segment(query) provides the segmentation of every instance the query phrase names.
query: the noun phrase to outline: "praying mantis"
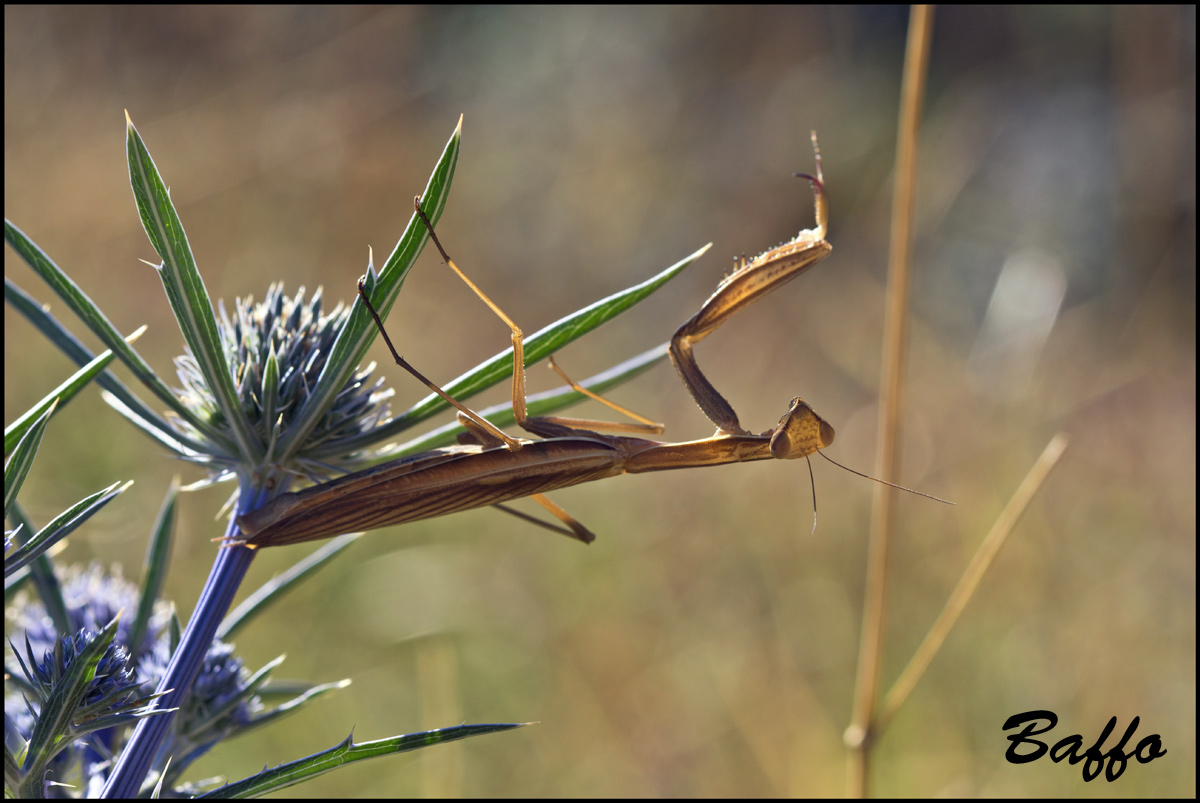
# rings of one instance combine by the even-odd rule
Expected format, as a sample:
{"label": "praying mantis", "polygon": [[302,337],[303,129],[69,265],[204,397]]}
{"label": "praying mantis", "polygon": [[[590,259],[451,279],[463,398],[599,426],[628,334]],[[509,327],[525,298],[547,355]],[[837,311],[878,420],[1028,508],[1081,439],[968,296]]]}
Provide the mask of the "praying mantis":
{"label": "praying mantis", "polygon": [[[357,291],[376,323],[396,363],[455,406],[472,443],[415,454],[274,499],[265,506],[236,518],[243,536],[232,542],[254,548],[300,543],[350,532],[400,524],[532,496],[565,525],[565,529],[521,516],[589,544],[596,536],[545,496],[547,492],[611,476],[770,459],[794,459],[815,453],[834,442],[834,429],[797,396],[774,429],[755,435],[742,427],[735,412],[698,367],[691,347],[754,301],[797,276],[827,256],[833,248],[825,239],[829,214],[815,134],[816,175],[795,174],[809,181],[814,195],[816,228],[801,230],[795,238],[747,262],[744,258],[693,316],[675,331],[668,352],[686,388],[718,430],[711,438],[677,443],[598,433],[593,429],[661,433],[662,427],[642,419],[642,424],[619,424],[558,417],[531,417],[526,414],[522,330],[460,270],[446,252],[416,197],[414,205],[443,260],[510,328],[514,352],[512,402],[517,424],[541,439],[529,440],[509,436],[453,398],[399,357],[360,279]],[[570,381],[550,359],[551,366],[575,389],[619,411],[629,413]]]}

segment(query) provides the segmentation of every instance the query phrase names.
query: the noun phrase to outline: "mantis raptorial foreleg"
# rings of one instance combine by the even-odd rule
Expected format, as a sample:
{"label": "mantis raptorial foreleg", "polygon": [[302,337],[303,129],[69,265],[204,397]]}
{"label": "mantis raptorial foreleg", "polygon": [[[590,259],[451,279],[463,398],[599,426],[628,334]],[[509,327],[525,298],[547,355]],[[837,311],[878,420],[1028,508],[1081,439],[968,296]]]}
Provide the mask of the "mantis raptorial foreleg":
{"label": "mantis raptorial foreleg", "polygon": [[816,228],[801,231],[792,240],[762,254],[749,262],[743,258],[738,268],[721,282],[716,290],[697,312],[675,332],[670,345],[670,356],[684,383],[707,416],[717,425],[719,433],[750,434],[741,426],[733,408],[715,388],[699,368],[692,353],[693,346],[755,300],[797,276],[830,254],[832,246],[825,240],[828,218],[828,209],[822,177],[820,153],[814,131],[812,136],[816,165],[816,176],[799,173],[795,176],[809,179],[814,193]]}

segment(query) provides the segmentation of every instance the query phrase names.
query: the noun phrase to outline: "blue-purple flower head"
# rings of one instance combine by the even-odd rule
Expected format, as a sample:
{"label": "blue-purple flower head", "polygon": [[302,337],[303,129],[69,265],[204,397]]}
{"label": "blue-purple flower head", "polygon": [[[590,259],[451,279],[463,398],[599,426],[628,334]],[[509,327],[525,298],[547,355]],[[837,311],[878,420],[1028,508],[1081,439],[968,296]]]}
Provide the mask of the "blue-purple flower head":
{"label": "blue-purple flower head", "polygon": [[[218,304],[218,328],[226,359],[231,367],[242,408],[264,444],[271,444],[288,431],[305,405],[331,353],[335,341],[350,313],[340,301],[329,314],[324,314],[321,288],[306,302],[303,286],[293,298],[284,294],[282,282],[270,286],[263,301],[255,303],[252,297],[237,300],[232,319],[227,313],[223,302]],[[328,412],[320,418],[306,439],[306,448],[370,431],[388,418],[390,390],[384,389],[382,380],[369,382],[373,364],[353,374]],[[229,428],[194,356],[188,353],[176,358],[181,400],[206,421],[219,428]],[[180,419],[173,420],[187,437],[204,442],[205,437]],[[221,448],[214,447],[211,454],[220,454]]]}
{"label": "blue-purple flower head", "polygon": [[[15,626],[9,659],[11,678],[6,684],[5,705],[6,724],[28,744],[47,705],[73,665],[106,626],[122,611],[116,634],[99,659],[93,676],[65,722],[46,776],[56,782],[46,790],[53,796],[101,791],[113,758],[121,749],[139,718],[153,708],[153,693],[167,670],[172,643],[168,626],[171,606],[158,601],[140,648],[130,643],[132,614],[138,603],[139,590],[118,575],[107,575],[97,564],[85,570],[67,570],[60,586],[72,632],[58,635],[43,604],[20,593],[6,613]],[[208,651],[196,681],[175,720],[160,755],[172,758],[171,775],[176,775],[221,739],[248,725],[263,706],[250,683],[250,675],[230,645],[216,640]]]}

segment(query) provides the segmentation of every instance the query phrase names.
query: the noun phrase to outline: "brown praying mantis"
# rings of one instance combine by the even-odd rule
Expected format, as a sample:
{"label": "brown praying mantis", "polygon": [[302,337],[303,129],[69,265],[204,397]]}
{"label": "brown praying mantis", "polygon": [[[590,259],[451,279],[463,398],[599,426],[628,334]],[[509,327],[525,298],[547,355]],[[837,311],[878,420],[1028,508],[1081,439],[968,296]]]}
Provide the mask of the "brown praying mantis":
{"label": "brown praying mantis", "polygon": [[[565,530],[521,514],[516,514],[587,543],[596,536],[543,495],[547,492],[616,475],[764,460],[803,458],[832,444],[834,429],[797,396],[774,429],[756,435],[742,428],[733,409],[701,371],[692,354],[692,346],[758,298],[799,275],[832,251],[825,239],[828,211],[815,135],[816,175],[795,174],[810,181],[815,198],[816,228],[801,231],[794,239],[739,265],[671,339],[669,353],[683,381],[705,414],[718,426],[711,438],[677,443],[598,433],[594,429],[660,433],[663,428],[638,417],[642,424],[620,424],[555,417],[531,417],[526,414],[522,330],[463,274],[446,252],[417,199],[413,202],[443,260],[510,327],[514,353],[512,399],[516,423],[540,440],[518,439],[506,434],[450,396],[398,355],[360,279],[357,289],[396,362],[454,406],[473,443],[429,451],[399,459],[296,492],[282,494],[262,508],[239,516],[237,523],[245,537],[234,541],[254,548],[299,543],[346,533],[411,522],[531,496],[566,525]],[[574,383],[550,359],[550,365],[575,389],[623,413],[634,415]]]}

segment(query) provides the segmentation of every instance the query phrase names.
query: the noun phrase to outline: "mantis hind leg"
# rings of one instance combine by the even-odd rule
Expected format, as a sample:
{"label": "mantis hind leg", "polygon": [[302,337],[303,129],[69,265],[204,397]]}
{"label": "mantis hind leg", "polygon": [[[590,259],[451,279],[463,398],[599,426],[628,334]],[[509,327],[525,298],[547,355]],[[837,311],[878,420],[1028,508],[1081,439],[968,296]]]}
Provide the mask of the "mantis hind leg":
{"label": "mantis hind leg", "polygon": [[575,539],[585,543],[591,543],[597,537],[590,530],[543,494],[534,494],[530,496],[566,525],[565,529],[502,504],[496,504],[492,506],[520,519],[552,531]]}

